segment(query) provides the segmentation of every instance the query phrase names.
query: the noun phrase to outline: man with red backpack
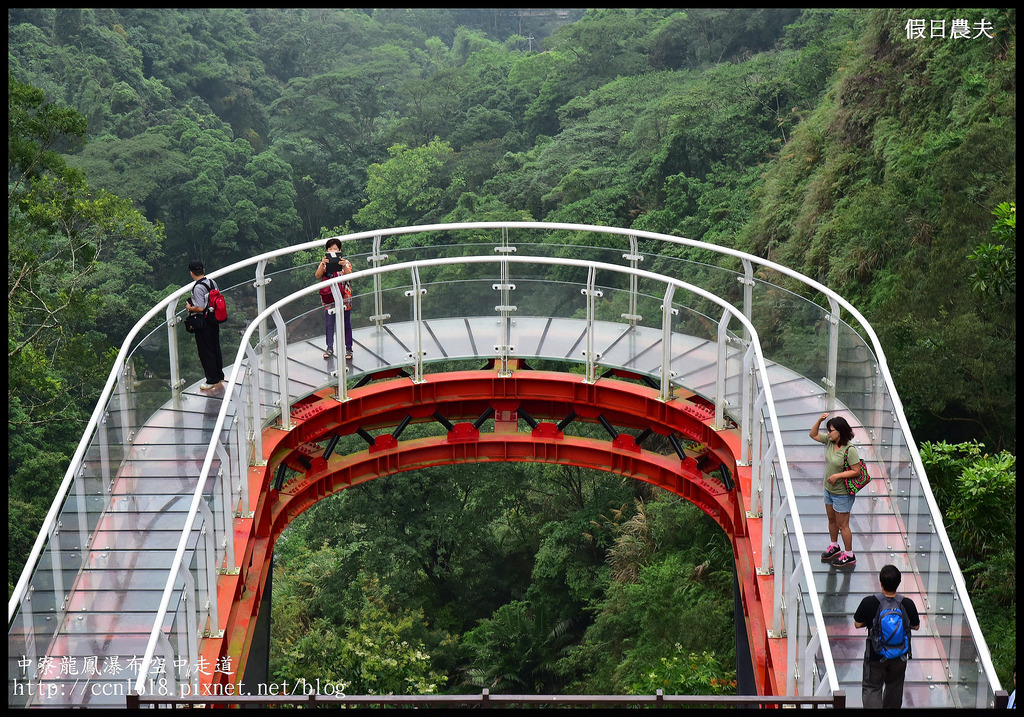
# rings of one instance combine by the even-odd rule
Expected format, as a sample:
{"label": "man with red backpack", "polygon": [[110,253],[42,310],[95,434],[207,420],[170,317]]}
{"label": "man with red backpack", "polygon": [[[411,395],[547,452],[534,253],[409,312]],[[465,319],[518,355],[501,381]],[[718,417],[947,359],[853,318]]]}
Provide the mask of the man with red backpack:
{"label": "man with red backpack", "polygon": [[[341,243],[339,239],[332,237],[325,244],[326,254],[318,265],[314,275],[318,280],[325,281],[354,271],[350,262],[341,255]],[[336,328],[336,312],[334,295],[330,286],[324,286],[319,292],[325,312],[325,328],[326,350],[323,355],[323,359],[330,359],[334,354],[333,350]],[[338,285],[344,306],[344,339],[346,346],[345,360],[353,359],[352,344],[353,340],[351,322],[352,292],[346,281]]]}
{"label": "man with red backpack", "polygon": [[216,308],[210,304],[211,294],[219,296],[219,288],[214,280],[205,278],[204,266],[199,260],[193,260],[189,265],[189,272],[195,283],[190,296],[186,298],[186,306],[194,325],[194,331],[199,357],[205,373],[205,382],[200,385],[200,390],[206,391],[215,388],[224,380],[223,363],[219,334],[219,320],[215,314]]}

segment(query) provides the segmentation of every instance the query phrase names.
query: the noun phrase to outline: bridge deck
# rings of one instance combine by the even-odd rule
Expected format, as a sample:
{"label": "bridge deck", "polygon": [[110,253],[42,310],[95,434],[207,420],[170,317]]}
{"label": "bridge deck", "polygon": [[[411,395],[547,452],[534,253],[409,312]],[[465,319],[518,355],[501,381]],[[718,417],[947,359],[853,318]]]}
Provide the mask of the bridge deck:
{"label": "bridge deck", "polygon": [[[55,636],[45,653],[54,658],[41,684],[29,687],[28,703],[41,705],[122,706],[133,659],[142,656],[222,399],[224,390],[202,393],[196,384],[185,389],[180,401],[167,403],[140,427],[106,497],[97,480],[68,500],[60,547],[70,555],[87,550],[86,569],[39,570],[33,580],[33,620]],[[884,481],[875,481],[857,501],[852,521],[858,559],[855,569],[841,572],[816,560],[827,541],[825,517],[821,501],[822,449],[805,435],[813,418],[825,409],[821,387],[775,363],[769,370],[798,504],[839,677],[850,707],[861,706],[860,680],[865,631],[853,629],[852,614],[861,598],[877,589],[877,571],[884,563],[894,563],[905,572],[903,592],[914,599],[922,614],[922,630],[914,635],[914,657],[907,674],[905,704],[915,708],[953,705],[938,635],[952,628],[942,622],[941,605],[929,605],[922,595],[921,577],[914,574]],[[427,360],[489,358],[500,341],[499,317],[426,320],[422,336]],[[517,318],[509,327],[515,357],[580,360],[586,322],[571,319]],[[616,367],[654,376],[660,375],[661,332],[598,322],[594,344],[602,369]],[[355,355],[349,366],[351,378],[391,367],[408,366],[416,342],[412,323],[364,328],[354,330]],[[675,334],[672,349],[675,382],[713,400],[717,347],[711,341]],[[292,396],[302,396],[334,381],[335,359],[324,360],[322,338],[290,344],[288,372]],[[106,510],[94,525],[76,526],[73,500],[106,500]],[[44,601],[57,578],[70,596],[66,616],[61,625],[48,625],[62,610]],[[261,400],[272,406],[274,396],[264,389]],[[12,704],[24,703],[25,696],[11,695]],[[92,674],[87,671],[90,658],[97,658]],[[732,379],[729,393],[739,389]]]}

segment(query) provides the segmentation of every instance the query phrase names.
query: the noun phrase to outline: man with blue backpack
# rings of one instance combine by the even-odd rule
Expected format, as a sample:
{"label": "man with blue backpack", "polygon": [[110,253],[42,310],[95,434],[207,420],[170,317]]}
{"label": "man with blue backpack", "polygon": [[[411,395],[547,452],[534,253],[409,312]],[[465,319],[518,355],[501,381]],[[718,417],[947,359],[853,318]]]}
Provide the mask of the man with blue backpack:
{"label": "man with blue backpack", "polygon": [[885,565],[879,572],[881,592],[863,598],[854,615],[855,628],[869,627],[869,631],[864,660],[862,691],[863,708],[902,708],[904,682],[908,660],[911,656],[910,633],[920,628],[920,619],[915,603],[910,599],[897,593],[902,578],[901,573],[894,565]]}

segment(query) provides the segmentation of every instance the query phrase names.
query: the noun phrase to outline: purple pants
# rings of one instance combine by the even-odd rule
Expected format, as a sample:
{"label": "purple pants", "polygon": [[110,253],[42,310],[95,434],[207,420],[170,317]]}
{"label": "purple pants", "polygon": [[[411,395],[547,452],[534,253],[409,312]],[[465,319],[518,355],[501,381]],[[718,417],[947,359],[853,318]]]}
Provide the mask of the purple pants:
{"label": "purple pants", "polygon": [[[336,314],[332,314],[327,310],[334,306],[332,305],[325,306],[325,330],[326,346],[329,351],[333,351],[336,326]],[[351,314],[350,310],[344,310],[344,334],[346,347],[346,351],[352,351],[352,339]]]}

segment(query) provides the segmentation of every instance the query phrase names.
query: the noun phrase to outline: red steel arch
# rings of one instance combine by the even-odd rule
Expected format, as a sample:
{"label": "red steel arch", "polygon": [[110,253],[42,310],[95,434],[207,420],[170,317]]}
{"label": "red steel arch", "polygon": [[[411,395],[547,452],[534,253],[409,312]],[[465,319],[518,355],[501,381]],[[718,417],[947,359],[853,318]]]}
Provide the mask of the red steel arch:
{"label": "red steel arch", "polygon": [[[785,661],[768,642],[766,626],[771,614],[764,577],[756,575],[755,555],[760,545],[760,522],[747,518],[742,495],[750,486],[749,467],[738,465],[739,437],[735,429],[713,429],[714,408],[697,395],[679,391],[666,403],[653,388],[606,377],[586,384],[579,375],[527,370],[504,376],[486,370],[430,374],[423,383],[403,376],[349,390],[349,401],[339,402],[332,388],[321,389],[291,407],[292,430],[263,429],[264,465],[250,467],[251,513],[243,512],[235,522],[236,554],[242,554],[239,574],[222,576],[217,588],[220,614],[229,616],[221,636],[203,640],[202,652],[209,665],[226,658],[243,674],[269,571],[274,543],[290,522],[315,503],[343,489],[385,475],[435,466],[462,463],[529,461],[573,465],[615,473],[657,485],[694,503],[720,525],[732,542],[759,694],[782,694],[785,686]],[[681,436],[705,447],[702,456],[664,455],[641,449],[633,435],[619,432],[614,427],[647,430],[665,436]],[[565,435],[557,423],[566,419],[604,423],[609,430],[608,440]],[[446,435],[402,440],[399,433],[411,422],[441,421],[448,429]],[[357,433],[370,443],[365,451],[325,457],[333,438]],[[723,465],[736,482],[733,490],[705,473]],[[301,473],[275,488],[282,466]],[[494,432],[480,432],[485,417],[494,419]],[[520,417],[535,425],[529,433],[518,430]],[[229,677],[215,672],[202,678],[216,683]],[[373,437],[369,430],[396,429]]]}

